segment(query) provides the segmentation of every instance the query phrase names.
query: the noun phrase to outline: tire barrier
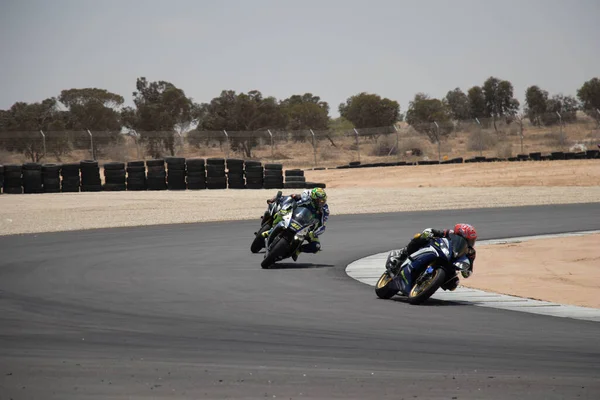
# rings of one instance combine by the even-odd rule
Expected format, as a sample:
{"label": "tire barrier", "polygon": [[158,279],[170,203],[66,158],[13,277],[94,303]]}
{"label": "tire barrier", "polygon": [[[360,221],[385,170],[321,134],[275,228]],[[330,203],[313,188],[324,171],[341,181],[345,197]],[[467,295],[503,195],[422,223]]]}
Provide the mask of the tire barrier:
{"label": "tire barrier", "polygon": [[188,190],[199,190],[206,189],[206,174],[205,159],[195,158],[186,160],[187,170],[187,177],[186,181]]}
{"label": "tire barrier", "polygon": [[99,165],[97,161],[93,160],[84,160],[80,162],[81,184],[81,192],[99,192],[103,189],[101,180],[100,171]]}
{"label": "tire barrier", "polygon": [[186,165],[185,158],[177,157],[166,157],[165,160],[167,167],[167,190],[187,190],[186,177]]}
{"label": "tire barrier", "polygon": [[264,177],[263,179],[264,183],[263,185],[264,189],[280,189],[284,188],[284,184],[283,165],[281,164],[271,163],[269,164],[265,164],[264,169]]}
{"label": "tire barrier", "polygon": [[23,194],[22,179],[22,165],[10,164],[4,166],[4,175],[3,192],[7,194]]}
{"label": "tire barrier", "polygon": [[225,158],[208,158],[206,161],[206,188],[211,190],[218,189],[227,189],[227,179],[225,162]]}
{"label": "tire barrier", "polygon": [[226,159],[227,171],[227,184],[228,188],[233,189],[246,189],[246,184],[244,171],[245,169],[245,164],[244,160],[238,159]]}
{"label": "tire barrier", "polygon": [[105,182],[103,186],[103,191],[125,191],[127,188],[126,182],[126,178],[125,163],[117,162],[110,162],[103,164],[104,172]]}
{"label": "tire barrier", "polygon": [[131,161],[127,163],[126,174],[127,174],[126,183],[126,191],[143,191],[147,190],[146,172],[145,161]]}
{"label": "tire barrier", "polygon": [[299,169],[285,170],[285,179],[284,188],[289,189],[306,188],[306,179],[304,175],[304,171]]}
{"label": "tire barrier", "polygon": [[25,163],[22,167],[22,179],[23,193],[32,194],[43,193],[42,166],[38,163]]}
{"label": "tire barrier", "polygon": [[245,167],[246,189],[264,189],[264,168],[261,162],[257,161],[245,161]]}
{"label": "tire barrier", "polygon": [[42,176],[42,184],[44,193],[59,193],[61,190],[61,182],[60,178],[61,166],[57,164],[43,164],[41,168]]}
{"label": "tire barrier", "polygon": [[147,190],[156,191],[163,190],[167,190],[166,171],[165,166],[164,159],[154,159],[146,161],[147,171]]}
{"label": "tire barrier", "polygon": [[81,184],[80,171],[80,163],[70,163],[68,164],[63,164],[60,169],[61,179],[61,192],[65,193],[68,192],[79,192]]}

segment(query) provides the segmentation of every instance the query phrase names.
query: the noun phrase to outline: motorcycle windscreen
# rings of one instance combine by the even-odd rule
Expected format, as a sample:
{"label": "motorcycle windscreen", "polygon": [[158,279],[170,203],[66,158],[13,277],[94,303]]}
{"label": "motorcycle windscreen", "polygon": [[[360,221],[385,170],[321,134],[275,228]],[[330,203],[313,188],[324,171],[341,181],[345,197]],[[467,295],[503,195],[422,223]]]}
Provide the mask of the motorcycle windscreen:
{"label": "motorcycle windscreen", "polygon": [[461,236],[454,234],[450,234],[449,237],[451,245],[452,254],[454,259],[460,258],[466,254],[468,249],[468,244],[466,239]]}
{"label": "motorcycle windscreen", "polygon": [[294,212],[290,226],[297,231],[307,226],[312,224],[314,221],[314,215],[308,208],[302,207],[298,207]]}

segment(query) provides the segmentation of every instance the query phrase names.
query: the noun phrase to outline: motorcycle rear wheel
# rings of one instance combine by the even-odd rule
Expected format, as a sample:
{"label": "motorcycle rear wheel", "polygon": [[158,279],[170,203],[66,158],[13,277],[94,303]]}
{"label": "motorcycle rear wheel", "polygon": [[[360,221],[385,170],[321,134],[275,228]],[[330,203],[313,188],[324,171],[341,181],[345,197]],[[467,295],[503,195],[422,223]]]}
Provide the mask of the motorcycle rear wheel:
{"label": "motorcycle rear wheel", "polygon": [[264,269],[268,269],[272,265],[273,265],[278,258],[284,256],[289,250],[289,244],[286,238],[280,237],[269,252],[269,254],[265,257],[261,263],[261,267]]}
{"label": "motorcycle rear wheel", "polygon": [[381,275],[381,276],[377,282],[375,289],[375,292],[378,297],[382,299],[389,299],[398,293],[398,290],[394,289],[391,285],[393,281],[390,276],[388,270]]}
{"label": "motorcycle rear wheel", "polygon": [[431,277],[425,281],[421,283],[413,285],[409,294],[408,298],[408,302],[413,305],[417,305],[422,303],[433,295],[441,286],[446,280],[446,271],[441,268],[436,268],[433,273]]}

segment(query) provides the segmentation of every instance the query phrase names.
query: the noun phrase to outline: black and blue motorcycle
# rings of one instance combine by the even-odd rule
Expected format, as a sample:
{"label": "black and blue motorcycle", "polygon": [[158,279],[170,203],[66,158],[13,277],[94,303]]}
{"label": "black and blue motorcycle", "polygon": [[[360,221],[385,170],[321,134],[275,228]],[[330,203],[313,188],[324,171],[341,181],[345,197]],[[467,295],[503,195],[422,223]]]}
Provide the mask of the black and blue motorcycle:
{"label": "black and blue motorcycle", "polygon": [[266,250],[263,261],[261,263],[261,267],[265,269],[269,268],[278,261],[285,259],[292,256],[302,244],[309,233],[318,223],[319,221],[313,210],[306,206],[298,206],[296,202],[292,201],[283,203],[280,209],[276,214],[273,224],[273,228],[268,237],[264,239]]}
{"label": "black and blue motorcycle", "polygon": [[468,244],[465,238],[455,234],[451,234],[446,238],[431,238],[428,245],[413,253],[399,266],[394,261],[394,252],[390,253],[386,261],[386,270],[379,279],[375,287],[376,295],[382,299],[389,299],[398,294],[406,296],[409,303],[415,305],[420,304],[431,297],[439,288],[457,277],[459,272],[470,270],[470,261],[467,256]]}

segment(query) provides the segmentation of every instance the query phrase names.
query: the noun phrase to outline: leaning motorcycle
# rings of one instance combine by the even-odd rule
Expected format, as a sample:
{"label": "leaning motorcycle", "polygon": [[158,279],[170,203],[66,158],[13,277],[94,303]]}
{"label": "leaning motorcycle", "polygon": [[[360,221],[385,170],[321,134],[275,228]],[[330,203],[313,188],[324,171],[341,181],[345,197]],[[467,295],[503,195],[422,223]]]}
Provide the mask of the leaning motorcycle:
{"label": "leaning motorcycle", "polygon": [[467,256],[468,244],[465,238],[455,234],[450,234],[448,238],[435,238],[430,240],[429,245],[413,253],[398,267],[393,260],[394,252],[390,253],[386,261],[386,269],[377,282],[375,289],[376,295],[383,299],[389,299],[399,293],[407,297],[409,303],[415,305],[420,304],[431,297],[439,288],[456,277],[459,272],[465,271],[470,268],[470,262]]}
{"label": "leaning motorcycle", "polygon": [[277,218],[277,214],[281,209],[283,205],[280,200],[282,196],[282,191],[278,191],[276,196],[275,201],[269,204],[261,219],[261,226],[258,232],[255,232],[255,237],[251,245],[251,253],[258,253],[265,245],[265,241],[261,234],[271,229],[274,223]]}
{"label": "leaning motorcycle", "polygon": [[264,258],[261,264],[261,268],[268,268],[278,261],[291,257],[294,253],[301,245],[311,230],[318,222],[314,212],[304,206],[297,206],[295,202],[291,202],[283,205],[279,213],[282,219],[275,226],[268,237],[264,239],[266,250]]}

